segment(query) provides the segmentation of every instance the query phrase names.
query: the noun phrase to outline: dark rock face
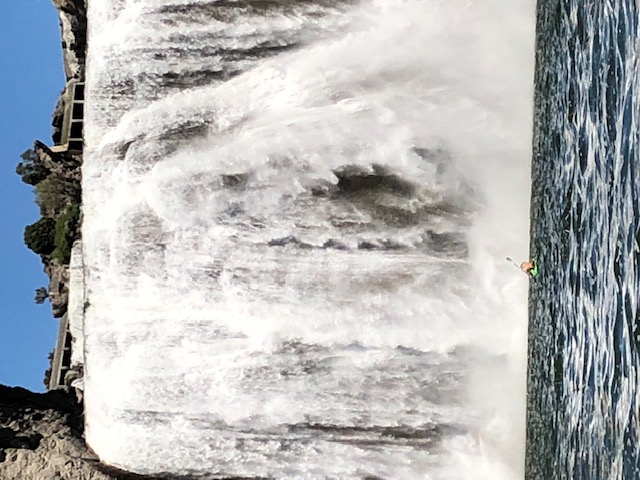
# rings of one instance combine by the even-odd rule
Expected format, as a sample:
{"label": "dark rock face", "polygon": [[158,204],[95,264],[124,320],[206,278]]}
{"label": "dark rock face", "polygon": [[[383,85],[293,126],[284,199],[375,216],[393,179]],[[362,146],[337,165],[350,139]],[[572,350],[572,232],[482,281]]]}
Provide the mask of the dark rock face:
{"label": "dark rock face", "polygon": [[[43,436],[37,433],[29,435],[20,435],[20,432],[9,428],[0,427],[0,449],[12,448],[21,449],[19,448],[34,450],[39,446]],[[0,456],[4,456],[6,459],[6,454],[3,452]]]}
{"label": "dark rock face", "polygon": [[402,196],[409,196],[414,193],[414,187],[407,181],[388,171],[382,166],[376,165],[372,165],[372,172],[365,171],[361,168],[357,166],[345,166],[334,171],[334,173],[338,179],[337,187],[340,193],[345,194],[351,194],[364,191],[385,191]]}
{"label": "dark rock face", "polygon": [[53,128],[52,135],[53,144],[57,145],[61,143],[63,122],[64,117],[65,103],[63,93],[64,95],[64,89],[57,101],[56,106],[52,115],[52,119],[51,124]]}

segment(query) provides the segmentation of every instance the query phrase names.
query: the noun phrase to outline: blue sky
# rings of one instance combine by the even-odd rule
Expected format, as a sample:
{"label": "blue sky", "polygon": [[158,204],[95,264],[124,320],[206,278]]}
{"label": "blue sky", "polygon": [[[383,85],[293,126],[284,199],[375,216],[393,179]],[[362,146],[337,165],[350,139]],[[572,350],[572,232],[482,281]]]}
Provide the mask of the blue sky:
{"label": "blue sky", "polygon": [[59,27],[57,13],[50,0],[20,0],[6,2],[3,6],[4,19],[0,37],[3,46],[0,67],[0,138],[3,146],[0,164],[0,258],[2,265],[0,285],[0,384],[17,385],[38,391],[44,391],[42,379],[48,365],[47,354],[54,346],[58,323],[52,316],[49,302],[39,306],[34,303],[34,290],[48,284],[40,259],[25,247],[23,241],[23,227],[39,219],[39,214],[31,187],[22,183],[14,172],[21,153],[32,146],[36,138],[51,146],[51,116],[59,93],[64,87],[64,78]]}

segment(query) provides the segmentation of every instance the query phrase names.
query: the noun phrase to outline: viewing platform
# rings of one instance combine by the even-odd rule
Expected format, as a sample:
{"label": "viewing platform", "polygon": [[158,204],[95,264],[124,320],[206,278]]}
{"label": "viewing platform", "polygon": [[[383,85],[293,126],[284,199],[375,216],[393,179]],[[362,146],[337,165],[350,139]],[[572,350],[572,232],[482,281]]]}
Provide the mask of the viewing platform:
{"label": "viewing platform", "polygon": [[57,340],[51,365],[51,373],[48,386],[48,390],[53,390],[61,388],[65,388],[65,375],[70,371],[71,362],[72,337],[69,330],[68,315],[66,312],[60,319]]}
{"label": "viewing platform", "polygon": [[66,152],[74,154],[80,154],[83,150],[83,130],[84,108],[84,82],[73,79],[68,81],[63,95],[64,103],[63,123],[62,121],[60,145],[51,146],[51,151],[56,152]]}
{"label": "viewing platform", "polygon": [[82,244],[79,240],[73,245],[69,267],[69,298],[67,311],[60,319],[57,339],[51,364],[51,375],[47,386],[48,390],[62,389],[68,390],[74,380],[82,378],[84,363],[84,335],[83,331],[84,317],[84,311],[86,306],[84,270],[82,251]]}

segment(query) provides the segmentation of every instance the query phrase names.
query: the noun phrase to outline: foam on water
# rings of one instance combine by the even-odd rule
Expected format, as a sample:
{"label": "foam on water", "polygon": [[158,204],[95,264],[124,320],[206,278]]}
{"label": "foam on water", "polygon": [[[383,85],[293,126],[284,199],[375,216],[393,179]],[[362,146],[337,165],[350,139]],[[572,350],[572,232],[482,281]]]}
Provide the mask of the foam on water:
{"label": "foam on water", "polygon": [[89,307],[85,323],[87,439],[104,461],[141,472],[207,473],[213,475],[265,475],[277,478],[360,478],[370,474],[386,478],[516,478],[522,475],[526,346],[526,279],[503,260],[506,255],[526,257],[527,243],[533,49],[533,6],[531,1],[434,1],[386,0],[334,5],[328,2],[257,6],[260,2],[138,1],[95,0],[91,3],[84,180],[84,235]]}

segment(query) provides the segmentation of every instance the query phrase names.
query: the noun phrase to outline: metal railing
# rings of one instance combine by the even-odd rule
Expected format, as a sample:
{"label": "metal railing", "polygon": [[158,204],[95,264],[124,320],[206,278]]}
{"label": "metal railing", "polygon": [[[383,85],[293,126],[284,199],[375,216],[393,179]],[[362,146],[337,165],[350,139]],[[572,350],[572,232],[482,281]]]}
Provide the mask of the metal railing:
{"label": "metal railing", "polygon": [[58,152],[81,153],[83,149],[83,130],[84,108],[84,83],[73,79],[67,83],[64,94],[65,100],[65,104],[61,134],[60,144],[50,148],[54,152]]}
{"label": "metal railing", "polygon": [[68,316],[66,313],[60,318],[59,323],[58,335],[53,357],[51,364],[51,375],[49,381],[48,389],[52,390],[61,388],[66,389],[65,380],[65,376],[71,367],[71,359],[72,337],[69,329]]}

